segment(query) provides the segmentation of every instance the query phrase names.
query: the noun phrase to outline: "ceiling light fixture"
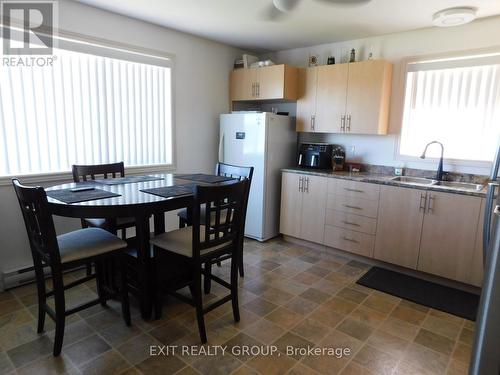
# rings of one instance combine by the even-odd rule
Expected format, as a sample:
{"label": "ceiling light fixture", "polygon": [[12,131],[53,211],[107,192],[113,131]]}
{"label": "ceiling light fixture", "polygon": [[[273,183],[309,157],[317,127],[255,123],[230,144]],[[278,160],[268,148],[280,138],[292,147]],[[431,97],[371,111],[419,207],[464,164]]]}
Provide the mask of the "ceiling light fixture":
{"label": "ceiling light fixture", "polygon": [[433,19],[433,25],[440,27],[449,27],[461,25],[468,23],[472,21],[476,18],[476,9],[469,7],[459,7],[455,8],[451,8],[440,11],[434,14]]}

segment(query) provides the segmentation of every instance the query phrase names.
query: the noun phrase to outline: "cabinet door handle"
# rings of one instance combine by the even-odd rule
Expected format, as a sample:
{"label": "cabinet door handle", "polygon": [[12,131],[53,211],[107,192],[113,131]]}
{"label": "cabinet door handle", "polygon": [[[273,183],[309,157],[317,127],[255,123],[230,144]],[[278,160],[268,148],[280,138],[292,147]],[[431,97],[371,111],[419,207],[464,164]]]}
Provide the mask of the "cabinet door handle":
{"label": "cabinet door handle", "polygon": [[256,97],[259,97],[260,95],[260,83],[257,82],[256,85]]}
{"label": "cabinet door handle", "polygon": [[351,130],[351,115],[347,115],[347,120],[346,131],[350,132]]}
{"label": "cabinet door handle", "polygon": [[427,209],[427,213],[434,213],[434,203],[435,197],[430,194],[429,193],[428,205]]}
{"label": "cabinet door handle", "polygon": [[362,210],[362,208],[357,206],[347,205],[348,204],[343,204],[344,207],[358,210]]}
{"label": "cabinet door handle", "polygon": [[305,178],[306,185],[305,186],[305,192],[308,193],[309,193],[309,178],[307,178],[309,177]]}
{"label": "cabinet door handle", "polygon": [[344,188],[344,190],[352,192],[363,193],[365,192],[363,190],[348,188]]}
{"label": "cabinet door handle", "polygon": [[355,243],[359,243],[359,241],[343,236],[342,238],[343,240]]}
{"label": "cabinet door handle", "polygon": [[356,223],[352,222],[344,221],[341,222],[344,223],[344,224],[353,226],[360,227],[360,225]]}
{"label": "cabinet door handle", "polygon": [[343,115],[341,117],[341,126],[340,128],[342,132],[345,131],[345,125],[346,117],[347,116]]}
{"label": "cabinet door handle", "polygon": [[304,179],[305,178],[301,177],[299,179],[299,192],[303,192],[304,191],[303,189],[304,183]]}
{"label": "cabinet door handle", "polygon": [[419,210],[424,212],[425,213],[427,201],[427,193],[421,193],[420,201],[420,205]]}
{"label": "cabinet door handle", "polygon": [[313,130],[314,132],[315,128],[315,115],[311,115],[311,130]]}
{"label": "cabinet door handle", "polygon": [[254,97],[255,97],[255,83],[252,83],[252,92],[251,96]]}

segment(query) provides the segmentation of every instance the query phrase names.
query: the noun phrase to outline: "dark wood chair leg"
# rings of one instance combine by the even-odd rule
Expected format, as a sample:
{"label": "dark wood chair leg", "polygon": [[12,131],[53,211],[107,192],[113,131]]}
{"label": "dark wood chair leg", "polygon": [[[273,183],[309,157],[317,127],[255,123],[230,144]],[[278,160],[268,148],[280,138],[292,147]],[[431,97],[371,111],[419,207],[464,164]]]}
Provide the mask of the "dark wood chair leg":
{"label": "dark wood chair leg", "polygon": [[243,252],[243,245],[240,245],[239,254],[239,262],[238,260],[239,273],[240,277],[244,277],[244,269]]}
{"label": "dark wood chair leg", "polygon": [[92,263],[90,262],[86,264],[86,275],[89,276],[92,274]]}
{"label": "dark wood chair leg", "polygon": [[127,274],[126,259],[124,255],[121,255],[119,260],[120,262],[121,286],[120,284],[121,290],[121,299],[122,314],[126,325],[131,327],[131,322],[130,307],[128,289]]}
{"label": "dark wood chair leg", "polygon": [[201,286],[201,265],[197,265],[200,267],[195,270],[194,280],[194,284],[192,290],[194,293],[193,298],[195,303],[197,319],[200,337],[202,344],[205,344],[207,341],[206,329],[204,320],[203,307],[202,295]]}
{"label": "dark wood chair leg", "polygon": [[205,263],[204,285],[204,292],[205,294],[209,294],[211,290],[211,281],[210,277],[211,273],[212,265],[210,262],[206,262],[208,263]]}
{"label": "dark wood chair leg", "polygon": [[230,280],[231,288],[231,298],[233,313],[234,321],[239,323],[240,319],[239,307],[238,296],[238,275],[239,263],[239,259],[231,259],[231,282]]}
{"label": "dark wood chair leg", "polygon": [[38,320],[37,333],[41,334],[44,330],[45,319],[46,313],[45,307],[46,303],[46,293],[45,280],[42,265],[35,265],[36,281],[37,285],[38,297]]}
{"label": "dark wood chair leg", "polygon": [[97,291],[101,306],[106,307],[107,307],[105,287],[105,282],[104,277],[105,275],[103,267],[103,261],[97,261],[99,262],[95,262],[96,273],[96,277]]}
{"label": "dark wood chair leg", "polygon": [[183,228],[187,226],[187,223],[185,219],[181,217],[179,217],[179,229]]}
{"label": "dark wood chair leg", "polygon": [[53,280],[54,282],[54,291],[55,313],[56,317],[55,322],[56,326],[55,331],[54,344],[53,353],[54,357],[59,356],[61,352],[63,343],[65,326],[65,303],[64,288],[62,280],[62,277],[59,273],[59,276],[55,276]]}

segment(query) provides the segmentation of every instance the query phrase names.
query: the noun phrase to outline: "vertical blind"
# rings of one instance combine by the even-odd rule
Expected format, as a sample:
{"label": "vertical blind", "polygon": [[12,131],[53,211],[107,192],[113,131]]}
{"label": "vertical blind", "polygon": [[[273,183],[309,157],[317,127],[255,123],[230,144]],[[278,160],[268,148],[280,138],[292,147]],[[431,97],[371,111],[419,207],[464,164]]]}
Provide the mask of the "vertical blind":
{"label": "vertical blind", "polygon": [[171,84],[171,71],[170,67],[62,49],[54,49],[56,57],[52,67],[0,67],[0,176],[69,171],[72,164],[95,164],[124,161],[126,166],[142,166],[172,163]]}
{"label": "vertical blind", "polygon": [[[500,138],[500,63],[483,58],[481,59],[462,59],[454,62],[446,61],[418,64],[414,64],[409,70],[407,77],[403,123],[400,146],[400,155],[419,156],[428,142],[435,140],[442,142],[445,147],[445,157],[451,159],[482,161],[492,161]],[[439,148],[429,149],[429,156],[439,157]]]}

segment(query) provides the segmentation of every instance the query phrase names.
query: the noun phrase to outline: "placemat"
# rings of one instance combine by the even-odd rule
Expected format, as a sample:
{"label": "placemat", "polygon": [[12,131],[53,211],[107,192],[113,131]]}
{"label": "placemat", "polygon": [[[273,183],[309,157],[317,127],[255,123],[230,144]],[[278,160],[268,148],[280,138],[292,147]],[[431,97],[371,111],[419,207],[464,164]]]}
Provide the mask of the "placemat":
{"label": "placemat", "polygon": [[49,197],[56,199],[60,201],[68,204],[81,202],[121,196],[118,194],[100,189],[95,188],[91,190],[77,192],[73,192],[69,189],[51,190],[47,190],[46,192]]}
{"label": "placemat", "polygon": [[175,175],[176,178],[195,181],[199,182],[210,183],[215,183],[228,181],[233,180],[235,180],[235,178],[231,177],[212,175],[204,174],[187,174],[183,175]]}
{"label": "placemat", "polygon": [[159,196],[166,198],[183,195],[193,194],[193,190],[196,184],[184,184],[180,185],[176,185],[172,186],[164,187],[153,188],[140,190],[140,191],[151,194]]}
{"label": "placemat", "polygon": [[94,182],[106,185],[112,185],[125,184],[143,182],[158,180],[162,180],[165,178],[154,176],[126,176],[128,177],[124,177],[105,179],[98,179],[94,180]]}

